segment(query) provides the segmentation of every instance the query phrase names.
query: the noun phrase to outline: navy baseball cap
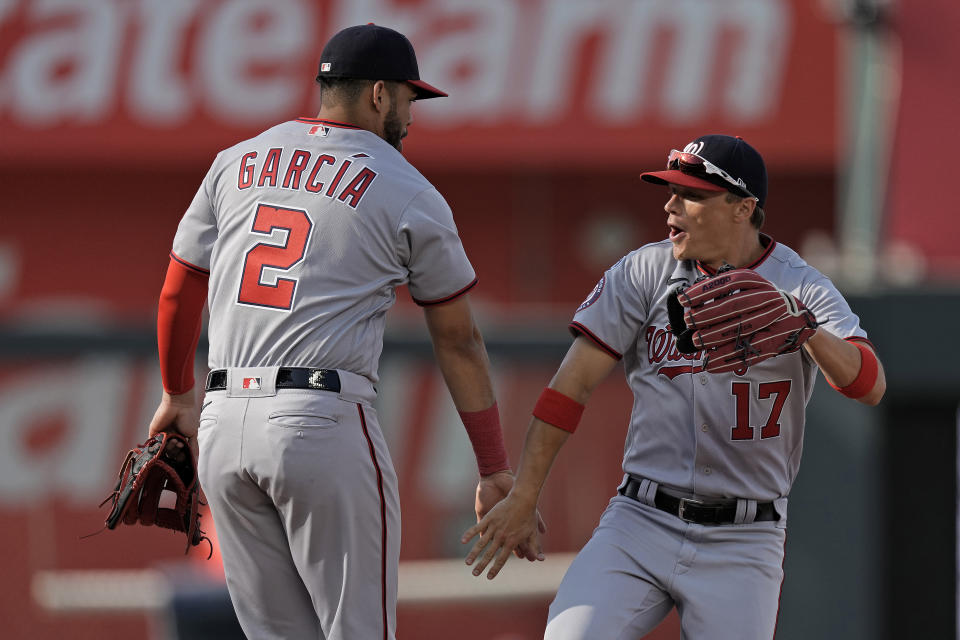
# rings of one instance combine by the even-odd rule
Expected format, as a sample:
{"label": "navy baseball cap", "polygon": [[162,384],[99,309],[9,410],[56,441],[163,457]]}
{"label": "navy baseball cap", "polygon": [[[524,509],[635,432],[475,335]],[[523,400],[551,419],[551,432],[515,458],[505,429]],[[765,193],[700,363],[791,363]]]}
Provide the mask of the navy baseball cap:
{"label": "navy baseball cap", "polygon": [[645,181],[657,184],[673,184],[714,191],[728,191],[744,197],[756,197],[758,206],[763,207],[767,193],[767,174],[764,161],[760,153],[740,137],[713,134],[700,137],[686,145],[682,151],[672,150],[668,157],[667,170],[641,173],[641,178]]}
{"label": "navy baseball cap", "polygon": [[317,82],[324,78],[350,78],[392,81],[404,81],[410,84],[416,92],[416,99],[444,97],[448,94],[421,80],[413,46],[403,34],[388,28],[371,23],[346,28],[331,37],[323,49],[320,60]]}

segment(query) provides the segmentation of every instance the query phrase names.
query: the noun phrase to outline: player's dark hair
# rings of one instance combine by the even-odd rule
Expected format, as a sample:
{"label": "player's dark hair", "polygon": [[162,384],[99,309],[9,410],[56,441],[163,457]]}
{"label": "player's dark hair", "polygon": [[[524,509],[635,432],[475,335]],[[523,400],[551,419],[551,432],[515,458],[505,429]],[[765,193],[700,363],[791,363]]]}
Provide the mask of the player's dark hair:
{"label": "player's dark hair", "polygon": [[373,80],[350,78],[329,78],[323,77],[318,80],[321,87],[321,102],[324,107],[331,107],[343,104],[349,104],[355,102],[360,96],[366,88],[373,84]]}
{"label": "player's dark hair", "polygon": [[[765,220],[765,213],[762,207],[758,204],[754,209],[749,222],[758,230],[762,228]],[[744,198],[731,192],[727,192],[726,197],[726,202],[730,203],[741,200]]]}
{"label": "player's dark hair", "polygon": [[[343,104],[350,104],[356,101],[369,86],[373,85],[376,81],[367,79],[347,78],[334,78],[320,77],[319,82],[321,89],[321,102],[324,107],[331,107]],[[385,86],[392,99],[396,100],[399,82],[385,81]]]}
{"label": "player's dark hair", "polygon": [[761,229],[764,223],[765,219],[765,213],[762,207],[761,208],[758,204],[755,208],[750,220],[751,224],[757,229]]}

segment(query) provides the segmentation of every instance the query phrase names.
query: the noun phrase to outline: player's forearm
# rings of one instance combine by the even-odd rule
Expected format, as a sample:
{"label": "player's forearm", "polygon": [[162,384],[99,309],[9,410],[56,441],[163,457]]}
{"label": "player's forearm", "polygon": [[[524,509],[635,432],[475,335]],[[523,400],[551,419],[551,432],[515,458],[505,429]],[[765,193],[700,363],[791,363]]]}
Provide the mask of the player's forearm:
{"label": "player's forearm", "polygon": [[521,459],[512,493],[517,497],[532,505],[536,504],[543,486],[559,451],[571,434],[567,431],[560,429],[533,417],[527,432]]}
{"label": "player's forearm", "polygon": [[468,302],[463,298],[448,304],[426,309],[426,320],[430,332],[438,365],[472,444],[481,476],[487,476],[510,468],[489,370],[489,361],[481,335],[474,323]]}
{"label": "player's forearm", "polygon": [[464,296],[449,303],[425,308],[425,317],[432,341],[437,362],[458,411],[474,412],[488,409],[494,403],[495,397],[489,371],[489,361],[483,339],[473,319],[468,297]]}
{"label": "player's forearm", "polygon": [[455,405],[458,411],[478,411],[490,407],[495,400],[495,396],[489,370],[489,362],[484,343],[478,330],[474,329],[470,336],[457,340],[435,340],[434,346],[437,362]]}
{"label": "player's forearm", "polygon": [[171,258],[158,305],[157,334],[159,358],[164,390],[172,395],[188,392],[194,385],[193,369],[195,353],[201,329],[202,312],[206,301],[208,276],[193,271]]}
{"label": "player's forearm", "polygon": [[585,405],[596,388],[616,364],[616,360],[598,348],[588,339],[579,336],[574,341],[555,375],[534,409],[534,415],[527,432],[514,490],[518,496],[535,503],[559,450],[576,428]]}
{"label": "player's forearm", "polygon": [[[837,337],[821,327],[808,341],[804,346],[834,388],[845,388],[860,377],[864,363],[860,349],[849,341]],[[876,405],[885,393],[886,383],[882,364],[877,360],[876,380],[865,394],[854,399],[865,404]]]}

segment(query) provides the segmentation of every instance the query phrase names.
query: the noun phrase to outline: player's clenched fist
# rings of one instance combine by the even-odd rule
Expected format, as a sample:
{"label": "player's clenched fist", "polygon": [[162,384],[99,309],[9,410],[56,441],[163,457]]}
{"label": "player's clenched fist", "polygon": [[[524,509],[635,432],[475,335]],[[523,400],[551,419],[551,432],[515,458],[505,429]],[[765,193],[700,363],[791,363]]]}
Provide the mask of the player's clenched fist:
{"label": "player's clenched fist", "polygon": [[544,559],[539,534],[545,531],[545,526],[537,510],[535,500],[529,500],[511,491],[505,499],[495,505],[478,523],[467,530],[461,538],[461,543],[465,544],[476,537],[478,538],[465,559],[466,565],[472,565],[476,562],[472,575],[479,576],[492,561],[493,563],[487,575],[488,579],[493,579],[500,571],[511,554],[516,550],[522,551],[517,555],[522,555],[532,561]]}

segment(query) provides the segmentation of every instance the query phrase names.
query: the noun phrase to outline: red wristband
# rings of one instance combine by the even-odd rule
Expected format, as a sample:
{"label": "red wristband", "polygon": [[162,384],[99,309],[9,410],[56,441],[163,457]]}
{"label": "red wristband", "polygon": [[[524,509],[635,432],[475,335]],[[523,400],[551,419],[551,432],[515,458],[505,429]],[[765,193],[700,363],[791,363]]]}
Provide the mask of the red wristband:
{"label": "red wristband", "polygon": [[585,407],[571,398],[547,386],[542,393],[533,411],[534,417],[563,430],[573,433],[577,427]]}
{"label": "red wristband", "polygon": [[848,385],[841,388],[831,384],[834,388],[842,394],[853,399],[858,399],[867,395],[873,388],[877,380],[879,369],[878,361],[873,351],[867,346],[863,344],[854,342],[853,344],[861,351],[861,362],[860,369],[855,379]]}
{"label": "red wristband", "polygon": [[504,444],[497,402],[485,410],[473,412],[458,412],[461,418],[471,441],[478,465],[480,475],[484,476],[510,468],[508,456]]}

